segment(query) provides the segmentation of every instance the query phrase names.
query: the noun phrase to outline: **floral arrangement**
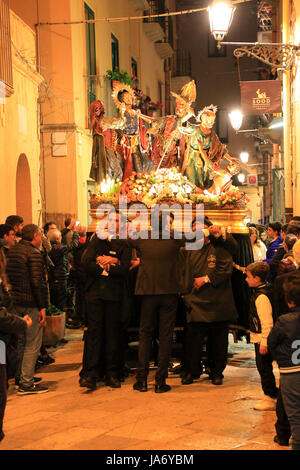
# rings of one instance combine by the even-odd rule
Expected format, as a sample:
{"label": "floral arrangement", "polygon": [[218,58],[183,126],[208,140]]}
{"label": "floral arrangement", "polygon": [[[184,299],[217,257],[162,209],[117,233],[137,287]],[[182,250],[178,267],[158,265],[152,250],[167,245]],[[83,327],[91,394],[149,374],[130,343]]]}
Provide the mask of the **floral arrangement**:
{"label": "floral arrangement", "polygon": [[148,106],[148,109],[151,110],[155,111],[158,110],[162,110],[163,108],[163,104],[159,102],[154,103],[156,102],[151,101]]}
{"label": "floral arrangement", "polygon": [[107,78],[112,81],[118,81],[120,82],[131,86],[134,82],[136,79],[136,77],[127,73],[126,71],[119,71],[118,69],[116,70],[107,70],[106,73],[106,78]]}
{"label": "floral arrangement", "polygon": [[249,201],[245,194],[236,187],[232,186],[229,190],[216,195],[212,194],[205,190],[203,191],[194,185],[184,176],[180,172],[177,168],[168,169],[164,168],[148,173],[141,173],[133,172],[131,176],[122,182],[118,180],[115,181],[108,177],[101,183],[96,194],[92,194],[90,201],[91,209],[96,208],[102,203],[117,204],[120,196],[126,196],[128,204],[140,202],[149,207],[155,204],[167,203],[172,204],[195,204],[202,203],[217,208],[231,208],[244,209]]}
{"label": "floral arrangement", "polygon": [[196,204],[198,203],[202,203],[216,206],[217,208],[221,208],[226,206],[228,208],[244,208],[250,200],[247,196],[236,187],[232,186],[228,191],[220,193],[219,195],[214,195],[205,190],[202,194],[196,190],[194,194],[191,195],[192,202]]}

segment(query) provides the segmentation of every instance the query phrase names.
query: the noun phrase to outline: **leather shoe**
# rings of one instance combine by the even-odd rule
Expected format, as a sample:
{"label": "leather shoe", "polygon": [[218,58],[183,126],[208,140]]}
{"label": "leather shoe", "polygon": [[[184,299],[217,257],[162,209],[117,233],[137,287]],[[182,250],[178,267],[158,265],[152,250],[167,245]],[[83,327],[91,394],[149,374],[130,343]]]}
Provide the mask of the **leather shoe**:
{"label": "leather shoe", "polygon": [[121,386],[120,380],[116,377],[110,377],[106,379],[106,385],[113,388],[120,388]]}
{"label": "leather shoe", "polygon": [[223,381],[224,380],[220,377],[216,377],[211,380],[211,381],[213,385],[222,385]]}
{"label": "leather shoe", "polygon": [[187,374],[185,375],[184,375],[181,381],[182,385],[188,385],[193,383],[194,382],[193,378],[191,374]]}
{"label": "leather shoe", "polygon": [[165,393],[171,390],[171,386],[170,386],[165,383],[161,384],[155,384],[155,393]]}
{"label": "leather shoe", "polygon": [[148,388],[147,387],[147,382],[139,381],[138,381],[133,385],[133,389],[141,392],[147,392]]}
{"label": "leather shoe", "polygon": [[81,377],[79,381],[80,387],[85,387],[91,389],[96,389],[96,378],[94,377]]}

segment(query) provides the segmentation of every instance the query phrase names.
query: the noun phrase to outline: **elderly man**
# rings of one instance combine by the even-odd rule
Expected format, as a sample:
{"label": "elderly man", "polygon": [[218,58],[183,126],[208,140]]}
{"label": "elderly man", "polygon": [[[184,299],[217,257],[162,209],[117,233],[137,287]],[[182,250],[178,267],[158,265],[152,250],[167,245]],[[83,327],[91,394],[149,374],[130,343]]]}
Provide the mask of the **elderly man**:
{"label": "elderly man", "polygon": [[48,290],[47,286],[45,268],[41,252],[42,238],[42,232],[40,228],[32,223],[23,227],[22,232],[22,240],[8,251],[7,262],[7,273],[11,287],[12,296],[16,313],[22,317],[28,314],[32,321],[32,327],[27,331],[25,341],[24,352],[19,354],[22,358],[18,395],[38,394],[47,392],[48,388],[35,383],[34,376],[36,362],[38,357],[42,342],[43,326],[45,321],[46,309],[48,305]]}
{"label": "elderly man", "polygon": [[80,386],[92,389],[96,388],[97,378],[105,374],[106,378],[106,385],[116,389],[121,386],[119,378],[120,348],[121,310],[126,278],[129,274],[131,258],[131,251],[125,242],[112,238],[118,236],[119,226],[119,214],[112,212],[109,216],[109,222],[107,231],[97,232],[101,239],[96,236],[90,241],[82,258],[82,262],[86,272],[87,329],[85,333],[84,342],[83,364],[79,382]]}

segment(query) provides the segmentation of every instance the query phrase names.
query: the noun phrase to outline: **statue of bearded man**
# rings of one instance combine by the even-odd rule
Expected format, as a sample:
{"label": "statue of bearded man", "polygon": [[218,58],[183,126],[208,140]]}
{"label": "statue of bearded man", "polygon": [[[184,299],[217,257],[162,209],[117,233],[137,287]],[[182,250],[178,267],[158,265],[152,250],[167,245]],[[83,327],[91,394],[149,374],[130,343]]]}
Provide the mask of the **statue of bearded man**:
{"label": "statue of bearded man", "polygon": [[[198,125],[187,124],[185,127],[180,120],[178,124],[179,131],[186,135],[186,148],[185,155],[182,167],[182,172],[193,184],[202,189],[206,189],[213,193],[219,193],[231,186],[231,176],[237,172],[239,167],[238,162],[229,155],[226,147],[220,141],[216,133],[213,129],[216,117],[217,107],[210,105],[202,110],[197,117]],[[224,170],[220,166],[220,162],[224,159],[230,162]]]}

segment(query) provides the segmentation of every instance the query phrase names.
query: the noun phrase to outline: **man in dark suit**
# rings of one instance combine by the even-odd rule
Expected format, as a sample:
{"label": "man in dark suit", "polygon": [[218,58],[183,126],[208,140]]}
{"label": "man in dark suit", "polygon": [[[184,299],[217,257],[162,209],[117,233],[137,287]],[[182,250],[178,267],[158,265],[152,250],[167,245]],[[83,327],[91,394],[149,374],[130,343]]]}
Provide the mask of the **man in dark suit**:
{"label": "man in dark suit", "polygon": [[[131,257],[131,251],[125,242],[112,238],[108,230],[106,239],[101,239],[96,236],[90,242],[83,256],[82,261],[86,271],[87,329],[85,333],[84,343],[83,364],[79,382],[81,387],[95,389],[97,378],[103,374],[106,374],[106,385],[117,389],[121,386],[119,378],[120,319],[125,280],[129,273]],[[118,236],[119,224],[119,213],[112,213],[111,217],[115,218],[116,235]]]}
{"label": "man in dark suit", "polygon": [[[168,375],[168,368],[177,309],[179,288],[178,267],[178,259],[180,247],[184,244],[183,240],[175,239],[172,235],[167,239],[163,239],[164,229],[169,230],[169,227],[162,227],[163,217],[159,216],[159,239],[153,239],[150,231],[148,239],[129,240],[129,244],[137,250],[137,254],[140,260],[136,282],[135,294],[141,296],[141,313],[140,318],[139,341],[137,380],[133,388],[141,392],[147,392],[147,380],[152,340],[157,321],[157,315],[159,318],[159,338],[158,367],[155,378],[155,393],[166,393],[172,388],[165,382]],[[170,225],[170,220],[166,223]]]}

